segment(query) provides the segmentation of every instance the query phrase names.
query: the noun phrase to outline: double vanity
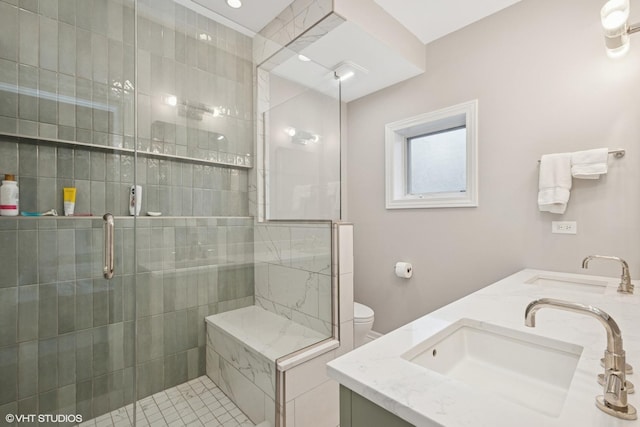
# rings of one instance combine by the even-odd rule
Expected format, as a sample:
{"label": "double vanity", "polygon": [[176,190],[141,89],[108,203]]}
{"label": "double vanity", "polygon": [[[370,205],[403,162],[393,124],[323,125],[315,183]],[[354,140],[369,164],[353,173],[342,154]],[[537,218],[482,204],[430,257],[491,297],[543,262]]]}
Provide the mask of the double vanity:
{"label": "double vanity", "polygon": [[634,390],[633,382],[640,383],[633,373],[633,366],[640,372],[640,295],[631,293],[633,285],[630,281],[624,285],[627,292],[617,292],[622,279],[525,269],[410,323],[329,363],[328,374],[341,384],[341,427],[439,426],[508,427],[515,426],[640,426],[635,413],[640,401]]}

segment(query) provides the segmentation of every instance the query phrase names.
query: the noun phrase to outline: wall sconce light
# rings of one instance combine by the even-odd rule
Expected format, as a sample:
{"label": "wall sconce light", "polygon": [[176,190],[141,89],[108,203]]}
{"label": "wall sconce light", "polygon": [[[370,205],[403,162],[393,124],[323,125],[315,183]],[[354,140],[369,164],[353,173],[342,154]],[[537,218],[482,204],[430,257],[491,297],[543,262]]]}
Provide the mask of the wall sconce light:
{"label": "wall sconce light", "polygon": [[292,127],[287,127],[284,131],[287,135],[291,137],[291,142],[297,144],[306,145],[310,143],[318,143],[320,140],[320,135],[316,134],[302,130],[299,130]]}
{"label": "wall sconce light", "polygon": [[163,97],[163,102],[168,105],[173,107],[177,106],[177,97],[173,95],[168,95]]}
{"label": "wall sconce light", "polygon": [[629,36],[634,33],[640,31],[640,24],[629,25],[628,21],[630,12],[629,0],[610,0],[601,8],[601,20],[605,36],[605,42],[608,56],[612,58],[618,58],[623,56],[629,51],[630,43]]}

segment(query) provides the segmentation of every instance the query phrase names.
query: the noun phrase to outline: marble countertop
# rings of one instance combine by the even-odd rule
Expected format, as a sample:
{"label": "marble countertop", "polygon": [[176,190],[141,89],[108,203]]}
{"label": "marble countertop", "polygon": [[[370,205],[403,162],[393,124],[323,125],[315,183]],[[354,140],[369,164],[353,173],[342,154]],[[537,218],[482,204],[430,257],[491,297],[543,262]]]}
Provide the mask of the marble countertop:
{"label": "marble countertop", "polygon": [[[595,397],[602,394],[602,387],[596,382],[596,374],[604,372],[599,362],[606,346],[606,331],[597,320],[587,316],[553,309],[544,309],[538,312],[535,329],[524,326],[524,310],[531,301],[541,298],[556,298],[595,306],[607,312],[620,326],[628,363],[634,367],[634,373],[626,377],[640,388],[640,288],[636,282],[636,295],[627,295],[616,292],[620,278],[613,278],[525,269],[412,322],[328,363],[328,375],[348,388],[416,426],[485,427],[598,426],[640,426],[640,420],[626,421],[607,415],[595,406]],[[530,334],[543,336],[584,347],[563,406],[558,416],[547,415],[454,379],[449,378],[403,359],[400,355],[462,318],[475,319]],[[542,285],[524,283],[533,277],[546,275],[569,279],[593,280],[607,283],[606,288],[566,286],[562,284]],[[629,395],[628,402],[640,410],[640,392]]]}

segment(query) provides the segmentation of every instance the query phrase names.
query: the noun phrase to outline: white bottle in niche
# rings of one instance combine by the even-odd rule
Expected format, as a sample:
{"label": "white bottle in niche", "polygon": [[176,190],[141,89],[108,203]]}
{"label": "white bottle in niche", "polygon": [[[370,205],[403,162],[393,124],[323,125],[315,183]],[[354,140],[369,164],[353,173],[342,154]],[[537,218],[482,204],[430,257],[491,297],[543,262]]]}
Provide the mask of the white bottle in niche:
{"label": "white bottle in niche", "polygon": [[137,186],[132,185],[130,188],[130,194],[129,209],[130,215],[135,216],[139,216],[141,209],[141,204],[142,190],[141,186],[137,185]]}
{"label": "white bottle in niche", "polygon": [[19,190],[14,175],[6,174],[0,188],[0,215],[5,216],[17,216],[19,211]]}

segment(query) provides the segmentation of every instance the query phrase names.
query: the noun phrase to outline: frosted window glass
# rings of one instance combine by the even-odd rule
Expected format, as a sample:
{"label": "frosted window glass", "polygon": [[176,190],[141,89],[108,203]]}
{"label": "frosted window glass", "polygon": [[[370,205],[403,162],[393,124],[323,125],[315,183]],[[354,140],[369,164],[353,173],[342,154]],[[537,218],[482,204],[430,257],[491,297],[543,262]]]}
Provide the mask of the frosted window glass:
{"label": "frosted window glass", "polygon": [[453,192],[466,192],[466,157],[467,136],[466,128],[463,127],[408,139],[408,194],[419,194]]}

